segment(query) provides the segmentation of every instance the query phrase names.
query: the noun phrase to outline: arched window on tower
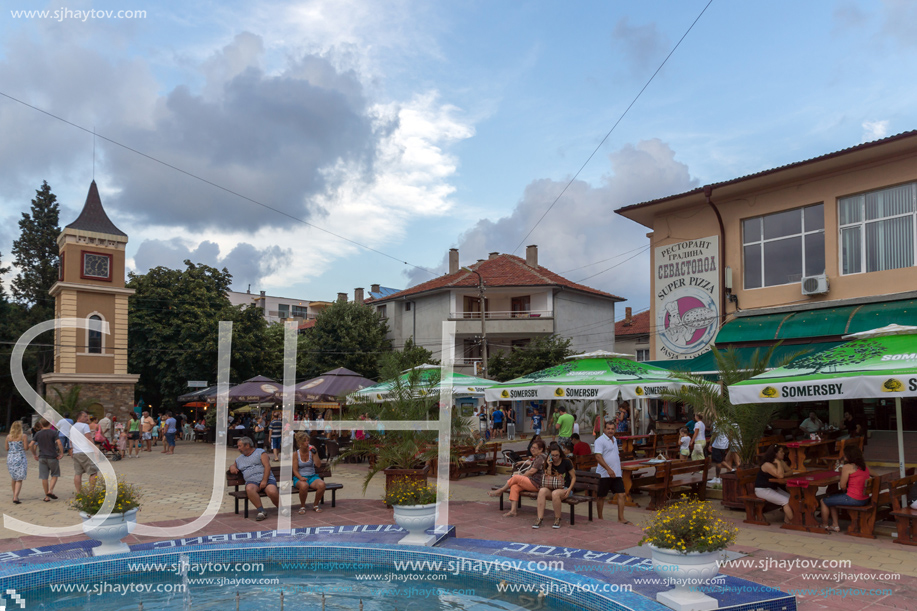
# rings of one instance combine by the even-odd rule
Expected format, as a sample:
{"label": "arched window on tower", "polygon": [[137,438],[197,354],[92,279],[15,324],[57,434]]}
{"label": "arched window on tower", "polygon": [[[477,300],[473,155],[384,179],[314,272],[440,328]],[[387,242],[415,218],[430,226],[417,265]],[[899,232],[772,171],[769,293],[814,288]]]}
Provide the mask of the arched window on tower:
{"label": "arched window on tower", "polygon": [[91,321],[96,321],[100,324],[98,329],[89,329],[87,336],[87,352],[90,354],[102,354],[102,335],[101,326],[102,318],[97,315],[93,315],[88,319]]}

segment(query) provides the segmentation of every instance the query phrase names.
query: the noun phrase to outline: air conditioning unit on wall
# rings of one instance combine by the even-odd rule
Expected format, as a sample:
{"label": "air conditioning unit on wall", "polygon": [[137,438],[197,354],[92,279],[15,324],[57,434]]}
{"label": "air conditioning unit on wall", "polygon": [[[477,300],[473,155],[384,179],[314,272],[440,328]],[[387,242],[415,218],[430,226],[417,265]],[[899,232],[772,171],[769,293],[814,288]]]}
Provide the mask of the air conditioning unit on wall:
{"label": "air conditioning unit on wall", "polygon": [[822,275],[803,277],[801,280],[802,295],[818,295],[827,293],[829,290],[828,278],[823,273]]}

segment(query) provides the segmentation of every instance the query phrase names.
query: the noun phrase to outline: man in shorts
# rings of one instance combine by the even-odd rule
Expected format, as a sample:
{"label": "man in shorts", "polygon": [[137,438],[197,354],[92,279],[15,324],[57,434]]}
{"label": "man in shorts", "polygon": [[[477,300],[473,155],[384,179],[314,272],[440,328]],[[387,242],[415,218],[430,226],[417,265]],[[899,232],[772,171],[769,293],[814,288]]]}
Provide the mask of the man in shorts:
{"label": "man in shorts", "polygon": [[174,454],[176,433],[177,433],[177,422],[171,412],[166,412],[166,418],[163,427],[165,430],[165,445],[163,453],[170,454]]}
{"label": "man in shorts", "polygon": [[145,411],[142,414],[141,421],[142,439],[146,445],[145,452],[152,452],[152,432],[155,425],[155,421],[150,416],[149,412]]}
{"label": "man in shorts", "polygon": [[77,414],[76,422],[71,426],[72,457],[74,464],[74,485],[77,492],[81,491],[82,483],[82,477],[84,473],[89,476],[89,484],[94,485],[96,477],[98,473],[98,468],[92,460],[91,456],[78,447],[76,439],[77,435],[82,434],[90,446],[95,447],[93,442],[92,437],[88,423],[89,419],[89,413],[82,411]]}
{"label": "man in shorts", "polygon": [[50,421],[43,419],[39,421],[40,430],[34,436],[30,445],[33,455],[39,463],[39,476],[45,495],[44,502],[59,498],[54,494],[54,488],[60,475],[59,460],[64,456],[64,449],[57,432],[51,429]]}
{"label": "man in shorts", "polygon": [[274,504],[279,507],[279,492],[276,481],[272,473],[268,455],[263,449],[255,448],[252,440],[247,437],[240,437],[237,442],[237,448],[240,455],[230,467],[230,473],[241,473],[246,484],[245,488],[249,500],[257,511],[256,520],[261,521],[267,518],[261,502],[260,491],[264,491]]}
{"label": "man in shorts", "polygon": [[574,428],[575,420],[574,416],[568,413],[566,407],[562,405],[558,409],[559,415],[556,421],[555,426],[557,430],[557,436],[556,441],[561,447],[565,447],[571,440]]}
{"label": "man in shorts", "polygon": [[70,429],[74,422],[70,417],[70,413],[65,413],[56,426],[60,440],[65,452],[72,455],[70,451],[71,447],[69,437]]}
{"label": "man in shorts", "polygon": [[598,463],[597,472],[600,476],[596,502],[598,519],[603,519],[603,511],[605,500],[609,491],[617,495],[618,515],[618,522],[625,524],[633,524],[624,518],[624,510],[626,498],[618,447],[615,437],[616,422],[613,418],[605,422],[603,435],[596,439],[594,448],[596,459]]}

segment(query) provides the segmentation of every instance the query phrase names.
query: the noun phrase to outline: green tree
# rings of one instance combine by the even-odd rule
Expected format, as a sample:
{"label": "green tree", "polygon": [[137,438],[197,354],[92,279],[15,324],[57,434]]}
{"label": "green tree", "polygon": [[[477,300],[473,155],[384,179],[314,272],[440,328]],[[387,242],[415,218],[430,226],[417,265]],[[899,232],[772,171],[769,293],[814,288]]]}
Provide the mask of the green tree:
{"label": "green tree", "polygon": [[387,324],[373,309],[353,302],[337,301],[318,315],[315,324],[305,335],[298,374],[308,378],[317,376],[326,371],[343,366],[369,379],[379,379],[379,360],[381,355],[392,351],[391,343],[386,337],[388,330]]}
{"label": "green tree", "polygon": [[131,371],[140,375],[137,391],[155,408],[171,408],[176,406],[175,399],[187,391],[187,381],[194,379],[216,382],[219,321],[233,321],[233,329],[230,380],[236,382],[258,375],[265,362],[264,351],[267,326],[261,310],[256,307],[232,306],[227,296],[232,277],[228,271],[186,261],[184,271],[158,266],[141,275],[130,273],[127,286],[137,291],[129,302],[129,366]]}
{"label": "green tree", "polygon": [[402,372],[424,364],[439,365],[440,361],[433,358],[433,353],[422,346],[416,345],[413,340],[413,337],[409,337],[401,350],[383,353],[379,359],[379,371],[381,372],[387,369]]}
{"label": "green tree", "polygon": [[49,402],[60,415],[68,413],[75,418],[77,413],[81,411],[85,411],[89,412],[91,407],[99,403],[98,399],[92,398],[81,398],[81,385],[75,385],[69,389],[66,393],[62,393],[57,387],[51,387],[58,398]]}
{"label": "green tree", "polygon": [[741,358],[734,347],[724,351],[713,348],[719,377],[719,381],[709,381],[701,375],[673,371],[671,376],[688,384],[675,391],[664,391],[661,396],[669,400],[678,401],[693,409],[694,413],[702,413],[705,421],[715,434],[724,433],[732,446],[737,448],[743,465],[750,466],[754,464],[757,453],[757,443],[764,435],[768,423],[773,419],[779,406],[772,404],[752,404],[734,405],[730,400],[728,386],[741,382],[776,367],[781,367],[801,354],[796,353],[775,361],[773,354],[779,344],[764,350],[755,350],[747,360]]}
{"label": "green tree", "polygon": [[[59,224],[59,203],[45,180],[31,203],[30,213],[23,213],[19,222],[20,236],[13,244],[12,252],[18,272],[11,285],[13,298],[26,310],[26,316],[21,322],[20,333],[38,323],[54,318],[54,300],[49,294],[50,289],[59,278],[59,253],[57,239],[61,231]],[[37,392],[44,397],[43,374],[52,368],[53,350],[46,345],[53,343],[54,333],[48,332],[36,338],[34,344],[47,344],[29,349],[29,374],[35,375]]]}
{"label": "green tree", "polygon": [[564,364],[565,358],[574,354],[570,347],[571,339],[553,335],[552,336],[536,338],[526,346],[519,348],[514,348],[506,354],[498,353],[492,356],[488,364],[488,377],[500,381],[506,381],[544,369]]}
{"label": "green tree", "polygon": [[[25,413],[26,405],[14,387],[10,373],[10,358],[13,345],[24,328],[26,312],[22,307],[8,300],[8,295],[0,282],[0,341],[4,342],[0,347],[0,398],[0,405],[5,415],[5,427],[8,428],[13,416],[14,406],[17,412]],[[0,277],[8,273],[11,268],[2,266],[2,259],[0,259]],[[34,363],[34,354],[30,354],[26,360],[27,371],[29,363]]]}

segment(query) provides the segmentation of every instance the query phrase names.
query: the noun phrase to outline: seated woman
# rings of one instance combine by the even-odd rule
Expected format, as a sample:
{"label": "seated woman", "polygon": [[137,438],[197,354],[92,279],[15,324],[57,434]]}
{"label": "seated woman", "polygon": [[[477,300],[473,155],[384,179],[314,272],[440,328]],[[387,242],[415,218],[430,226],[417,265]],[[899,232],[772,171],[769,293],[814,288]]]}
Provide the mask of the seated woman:
{"label": "seated woman", "polygon": [[782,507],[785,514],[784,522],[789,523],[793,516],[792,510],[788,503],[790,497],[789,493],[781,489],[778,484],[771,482],[771,478],[783,478],[787,476],[789,471],[788,467],[784,461],[785,450],[782,446],[774,444],[767,450],[762,459],[762,463],[757,475],[755,483],[755,496]]}
{"label": "seated woman", "polygon": [[527,450],[531,455],[531,450],[532,446],[536,441],[540,441],[544,444],[543,440],[542,439],[539,434],[536,433],[529,442],[527,446]]}
{"label": "seated woman", "polygon": [[531,466],[523,473],[513,475],[504,486],[499,489],[489,492],[490,496],[497,497],[509,490],[509,497],[511,502],[510,509],[504,516],[513,517],[517,515],[518,502],[522,491],[536,492],[540,487],[544,470],[545,456],[545,444],[543,440],[537,439],[532,442],[530,449],[532,460]]}
{"label": "seated woman", "polygon": [[474,454],[465,457],[465,461],[472,462],[486,459],[486,455],[484,451],[484,448],[486,441],[481,435],[479,431],[475,430],[471,434],[474,445]]}
{"label": "seated woman", "polygon": [[[861,450],[855,446],[844,446],[844,464],[840,472],[839,489],[846,492],[822,498],[820,503],[824,529],[839,533],[837,505],[857,506],[866,505],[870,500],[865,490],[870,474],[869,470],[865,463]],[[829,509],[832,525],[828,525]]]}
{"label": "seated woman", "polygon": [[294,439],[298,448],[292,466],[294,487],[298,489],[301,506],[298,514],[305,514],[307,497],[309,490],[315,490],[315,495],[313,501],[313,511],[322,512],[319,506],[325,490],[325,483],[317,473],[317,469],[321,467],[321,460],[315,448],[310,445],[310,436],[303,432],[295,433]]}
{"label": "seated woman", "polygon": [[552,442],[549,451],[549,457],[545,464],[545,480],[549,477],[563,477],[563,487],[555,489],[542,486],[539,491],[537,506],[537,519],[532,528],[537,529],[541,527],[547,498],[551,496],[555,519],[553,525],[553,529],[559,529],[561,525],[561,519],[562,501],[571,495],[576,479],[574,466],[571,460],[566,457],[563,451],[556,442]]}

